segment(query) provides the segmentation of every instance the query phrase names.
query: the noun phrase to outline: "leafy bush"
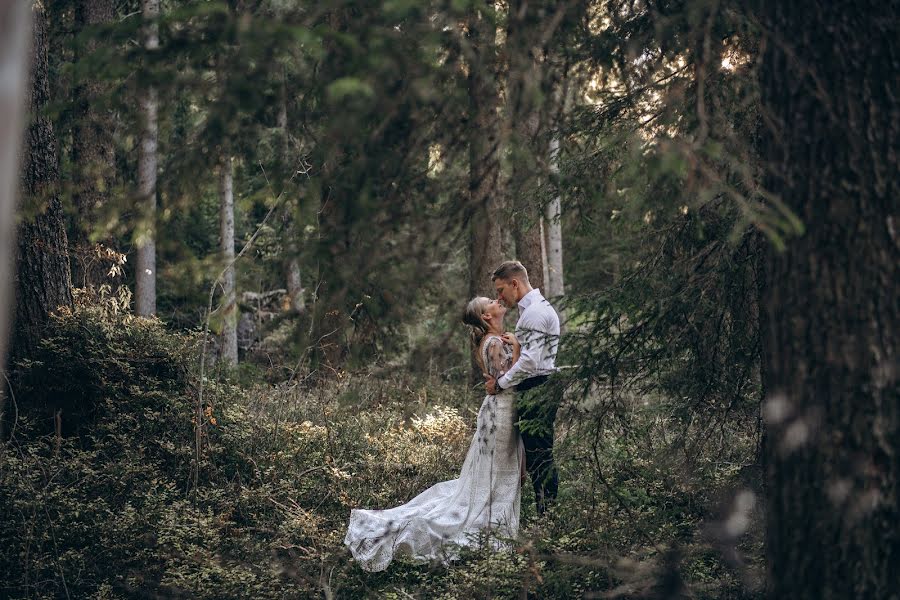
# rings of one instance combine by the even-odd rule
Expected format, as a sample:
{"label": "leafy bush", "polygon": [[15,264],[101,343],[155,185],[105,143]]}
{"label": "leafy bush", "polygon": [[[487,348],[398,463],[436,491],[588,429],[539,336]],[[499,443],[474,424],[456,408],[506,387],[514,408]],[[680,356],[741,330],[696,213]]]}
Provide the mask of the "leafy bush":
{"label": "leafy bush", "polygon": [[[0,455],[0,596],[14,598],[127,598],[148,596],[206,598],[358,597],[515,598],[525,589],[539,598],[568,598],[611,589],[653,590],[674,560],[695,597],[743,597],[741,582],[701,532],[723,490],[738,483],[742,475],[734,465],[752,453],[752,442],[735,429],[729,456],[700,455],[692,460],[703,467],[683,478],[662,417],[634,401],[627,430],[605,421],[599,445],[590,421],[571,407],[562,413],[557,456],[563,479],[560,501],[550,516],[537,521],[528,485],[523,496],[523,535],[515,551],[468,550],[451,569],[397,560],[386,573],[366,574],[353,562],[342,541],[351,507],[393,507],[436,482],[456,477],[471,434],[480,397],[460,385],[432,379],[411,379],[401,371],[351,373],[309,388],[300,385],[239,387],[222,379],[203,381],[203,409],[198,411],[197,336],[170,333],[161,322],[84,308],[57,317],[34,359],[17,367],[15,431]],[[47,418],[59,409],[66,425],[59,439]],[[750,556],[759,555],[757,535],[750,539]],[[197,462],[197,414],[200,418],[200,454]]]}

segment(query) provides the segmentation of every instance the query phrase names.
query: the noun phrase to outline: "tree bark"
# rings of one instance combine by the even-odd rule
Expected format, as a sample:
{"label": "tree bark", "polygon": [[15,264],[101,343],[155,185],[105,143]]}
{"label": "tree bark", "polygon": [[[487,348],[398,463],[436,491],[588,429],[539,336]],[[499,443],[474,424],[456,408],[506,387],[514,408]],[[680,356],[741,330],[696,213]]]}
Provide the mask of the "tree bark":
{"label": "tree bark", "polygon": [[[24,128],[25,103],[28,83],[29,49],[31,22],[31,8],[26,2],[5,3],[0,9],[0,72],[9,74],[0,79],[0,113],[7,116],[0,120],[0,377],[6,372],[6,356],[9,327],[10,293],[12,286],[16,233],[15,226],[15,213],[16,199],[19,186],[19,156]],[[0,441],[4,440],[5,387],[0,382]]]}
{"label": "tree bark", "polygon": [[528,198],[528,190],[536,187],[539,183],[534,162],[527,157],[528,151],[524,148],[529,148],[538,134],[538,114],[532,113],[527,115],[519,115],[526,121],[515,126],[519,133],[512,138],[523,147],[513,151],[513,159],[511,179],[508,189],[513,192],[509,200],[510,204],[516,207],[512,214],[512,227],[516,251],[515,257],[526,267],[532,287],[544,289],[546,283],[544,277],[545,270],[541,212],[539,204],[533,199]]}
{"label": "tree bark", "polygon": [[226,364],[233,365],[237,364],[238,358],[237,329],[237,310],[235,284],[235,238],[233,184],[233,163],[231,158],[226,158],[221,166],[220,179],[220,238],[222,263],[225,267],[223,278],[223,297],[221,309],[221,313],[223,324],[222,335],[221,358]]}
{"label": "tree bark", "polygon": [[830,3],[825,1],[797,3],[763,0],[760,18],[766,35],[762,83],[764,127],[762,148],[770,166],[765,186],[804,222],[805,232],[789,240],[783,252],[770,252],[762,297],[763,384],[770,396],[765,404],[769,597],[798,599],[894,598],[900,588],[900,409],[897,344],[900,321],[896,284],[900,279],[896,210],[899,193],[896,139],[900,139],[900,94],[895,73],[899,48],[895,29],[898,2]]}
{"label": "tree bark", "polygon": [[468,85],[470,112],[469,185],[469,209],[472,230],[470,250],[469,297],[484,296],[492,297],[496,294],[489,276],[504,258],[501,243],[501,225],[502,213],[501,196],[498,192],[500,168],[499,133],[497,112],[498,100],[496,85],[496,50],[494,40],[497,28],[485,15],[478,13],[471,16],[469,31],[469,39],[472,50],[472,60],[469,66]]}
{"label": "tree bark", "polygon": [[[75,167],[73,203],[76,210],[77,222],[73,230],[72,253],[75,258],[73,265],[73,284],[84,287],[99,285],[105,278],[106,265],[101,263],[99,268],[91,268],[91,249],[90,240],[98,211],[107,203],[115,169],[115,159],[112,132],[112,116],[108,110],[102,108],[105,83],[89,76],[77,83],[75,91],[75,114],[72,147],[72,160]],[[75,5],[75,25],[78,32],[87,28],[112,22],[115,12],[115,4],[110,0],[78,0]],[[78,60],[83,60],[96,50],[97,42],[89,40],[78,49]]]}
{"label": "tree bark", "polygon": [[[298,240],[299,235],[295,223],[295,214],[290,210],[291,206],[289,202],[285,209],[285,214],[286,257],[283,265],[286,284],[291,310],[298,314],[305,312],[304,290],[302,286],[302,273],[299,258],[300,250]],[[285,168],[284,172],[285,178],[290,179],[290,169],[286,168],[291,164],[288,123],[287,96],[286,85],[283,74],[281,89],[281,94],[277,119],[277,127],[281,130],[280,151],[280,158]]]}
{"label": "tree bark", "polygon": [[547,251],[542,209],[543,199],[534,194],[546,180],[549,171],[546,141],[552,97],[549,67],[547,62],[549,38],[558,25],[556,11],[563,10],[554,3],[510,0],[506,44],[509,63],[509,73],[507,83],[507,133],[509,140],[511,173],[509,189],[517,257],[527,268],[532,286],[547,291],[548,282],[544,275],[549,271],[544,261]]}
{"label": "tree bark", "polygon": [[546,282],[544,276],[545,271],[542,233],[543,229],[539,211],[534,206],[534,212],[537,216],[530,215],[526,216],[520,212],[514,214],[513,227],[516,250],[516,257],[525,267],[528,273],[530,284],[535,288],[539,288],[545,293]]}
{"label": "tree bark", "polygon": [[26,212],[38,212],[34,218],[26,218],[19,230],[16,288],[16,317],[11,350],[14,357],[25,357],[31,353],[42,336],[51,313],[61,306],[72,305],[71,280],[68,252],[68,244],[60,201],[58,197],[59,169],[56,142],[52,121],[41,113],[49,102],[49,78],[47,17],[42,4],[36,4],[33,9],[31,84],[28,102],[31,120],[25,135],[23,188]]}
{"label": "tree bark", "polygon": [[[564,276],[562,251],[561,200],[558,192],[545,208],[544,233],[545,237],[544,244],[547,256],[547,276],[546,289],[548,297],[558,297],[564,295]],[[559,153],[559,137],[552,137],[550,144],[550,169],[552,178],[557,176],[559,171],[558,159]]]}
{"label": "tree bark", "polygon": [[[138,192],[139,212],[142,216],[136,238],[137,253],[136,268],[136,314],[143,316],[156,315],[156,273],[155,232],[157,183],[158,109],[157,90],[151,84],[141,93],[140,106],[144,121],[144,127],[141,135],[138,170]],[[144,33],[144,47],[149,52],[155,51],[159,47],[157,19],[159,15],[159,0],[142,0],[143,17],[146,22]]]}
{"label": "tree bark", "polygon": [[[304,289],[302,286],[302,281],[300,264],[298,259],[295,255],[287,261],[285,268],[285,272],[288,296],[290,300],[290,306],[291,310],[297,313],[303,313],[305,310]],[[296,235],[292,231],[291,234]]]}

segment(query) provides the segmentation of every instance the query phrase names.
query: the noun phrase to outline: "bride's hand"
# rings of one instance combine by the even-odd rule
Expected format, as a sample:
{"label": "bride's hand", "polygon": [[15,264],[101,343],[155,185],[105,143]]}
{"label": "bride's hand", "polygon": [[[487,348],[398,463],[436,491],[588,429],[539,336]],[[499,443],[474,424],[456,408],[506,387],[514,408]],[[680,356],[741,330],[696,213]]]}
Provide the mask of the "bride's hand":
{"label": "bride's hand", "polygon": [[501,338],[504,342],[512,346],[514,351],[519,350],[520,344],[515,335],[512,333],[507,332],[502,335]]}

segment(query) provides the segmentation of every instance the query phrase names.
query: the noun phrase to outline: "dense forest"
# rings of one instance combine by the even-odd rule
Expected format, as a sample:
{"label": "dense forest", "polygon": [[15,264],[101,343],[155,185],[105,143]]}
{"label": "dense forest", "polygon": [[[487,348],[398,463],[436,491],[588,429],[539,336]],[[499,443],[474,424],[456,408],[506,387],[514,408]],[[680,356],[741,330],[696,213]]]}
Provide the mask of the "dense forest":
{"label": "dense forest", "polygon": [[[0,598],[647,598],[900,599],[900,293],[900,164],[900,2],[785,2],[781,0],[449,0],[16,0],[0,3],[0,417]],[[398,507],[433,485],[459,477],[490,382],[463,319],[471,298],[498,298],[493,269],[506,260],[519,260],[561,320],[556,368],[538,396],[559,409],[551,434],[560,490],[546,510],[530,484],[521,485],[521,525],[511,539],[472,538],[449,562],[398,556],[385,571],[363,570],[344,543],[352,509]],[[517,329],[513,306],[502,329]]]}

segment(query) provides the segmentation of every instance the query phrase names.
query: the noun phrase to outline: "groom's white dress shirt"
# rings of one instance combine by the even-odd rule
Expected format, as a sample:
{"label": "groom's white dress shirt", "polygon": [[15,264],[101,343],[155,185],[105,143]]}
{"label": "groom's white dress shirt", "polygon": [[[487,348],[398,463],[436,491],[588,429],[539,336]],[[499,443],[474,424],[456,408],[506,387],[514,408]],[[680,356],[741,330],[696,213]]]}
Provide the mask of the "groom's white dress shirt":
{"label": "groom's white dress shirt", "polygon": [[557,371],[555,362],[560,332],[560,323],[558,315],[551,305],[541,294],[539,289],[533,289],[518,302],[519,318],[516,325],[515,334],[521,345],[520,358],[497,382],[498,388],[507,389],[520,383],[528,378],[540,375],[548,375]]}

